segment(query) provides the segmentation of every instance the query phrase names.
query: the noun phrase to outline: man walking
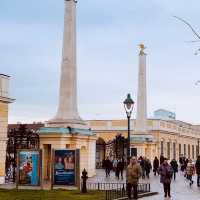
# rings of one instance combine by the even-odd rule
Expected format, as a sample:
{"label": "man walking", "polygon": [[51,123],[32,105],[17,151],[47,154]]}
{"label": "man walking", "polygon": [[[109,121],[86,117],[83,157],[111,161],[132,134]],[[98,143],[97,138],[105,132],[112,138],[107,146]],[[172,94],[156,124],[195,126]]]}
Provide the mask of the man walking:
{"label": "man walking", "polygon": [[130,163],[127,168],[127,187],[128,199],[131,200],[131,196],[132,190],[133,188],[133,197],[135,200],[138,199],[138,192],[137,190],[139,178],[140,178],[142,171],[140,166],[137,162],[137,161],[136,157],[132,157],[130,160]]}
{"label": "man walking", "polygon": [[175,181],[176,179],[176,174],[178,171],[178,164],[176,160],[174,159],[176,158],[172,159],[172,162],[171,160],[170,164],[173,170],[173,177]]}
{"label": "man walking", "polygon": [[200,187],[200,154],[197,158],[197,160],[195,165],[197,177],[197,186]]}
{"label": "man walking", "polygon": [[108,156],[104,163],[105,170],[106,176],[106,177],[110,176],[110,172],[112,168],[112,163],[109,158]]}

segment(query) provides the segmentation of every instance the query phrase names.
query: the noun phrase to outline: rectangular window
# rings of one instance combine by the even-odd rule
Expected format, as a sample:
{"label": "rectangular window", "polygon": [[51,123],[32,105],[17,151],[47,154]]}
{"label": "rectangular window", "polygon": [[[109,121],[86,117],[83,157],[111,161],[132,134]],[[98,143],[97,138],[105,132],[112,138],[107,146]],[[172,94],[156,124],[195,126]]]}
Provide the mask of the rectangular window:
{"label": "rectangular window", "polygon": [[190,149],[190,144],[188,144],[188,158],[191,158]]}
{"label": "rectangular window", "polygon": [[167,142],[167,158],[170,159],[170,142]]}
{"label": "rectangular window", "polygon": [[194,155],[194,145],[192,145],[192,158],[193,160],[195,156]]}
{"label": "rectangular window", "polygon": [[173,143],[173,158],[176,159],[176,143]]}
{"label": "rectangular window", "polygon": [[186,144],[184,144],[184,156],[186,156]]}
{"label": "rectangular window", "polygon": [[180,157],[182,153],[181,144],[179,144],[179,157]]}
{"label": "rectangular window", "polygon": [[161,141],[161,155],[164,155],[164,143],[165,142]]}

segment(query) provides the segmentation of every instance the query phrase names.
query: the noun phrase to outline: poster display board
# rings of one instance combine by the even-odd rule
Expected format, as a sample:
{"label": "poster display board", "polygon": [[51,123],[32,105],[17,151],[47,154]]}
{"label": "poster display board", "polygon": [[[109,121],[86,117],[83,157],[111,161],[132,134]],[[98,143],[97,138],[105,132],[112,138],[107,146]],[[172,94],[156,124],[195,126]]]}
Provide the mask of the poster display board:
{"label": "poster display board", "polygon": [[36,150],[19,150],[18,153],[18,168],[17,185],[32,186],[39,186],[41,181],[40,180],[40,171],[41,155],[40,151]]}
{"label": "poster display board", "polygon": [[64,150],[54,150],[53,169],[53,185],[74,186],[77,184],[77,155],[76,150],[62,149]]}

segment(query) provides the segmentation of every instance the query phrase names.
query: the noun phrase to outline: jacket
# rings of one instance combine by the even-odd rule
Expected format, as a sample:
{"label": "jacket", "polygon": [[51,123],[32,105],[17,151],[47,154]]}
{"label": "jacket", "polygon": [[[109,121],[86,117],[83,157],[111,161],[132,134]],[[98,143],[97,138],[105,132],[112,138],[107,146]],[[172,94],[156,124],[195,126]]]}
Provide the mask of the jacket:
{"label": "jacket", "polygon": [[159,167],[160,181],[162,183],[171,183],[172,175],[172,169],[170,165],[168,164],[164,164],[164,163]]}
{"label": "jacket", "polygon": [[186,169],[186,174],[190,176],[194,175],[195,169],[194,164],[190,163],[188,163]]}
{"label": "jacket", "polygon": [[197,159],[195,166],[196,168],[196,172],[199,176],[200,174],[200,159]]}
{"label": "jacket", "polygon": [[137,162],[136,164],[129,164],[127,168],[127,183],[136,184],[138,184],[139,179],[142,173],[142,171],[140,166]]}

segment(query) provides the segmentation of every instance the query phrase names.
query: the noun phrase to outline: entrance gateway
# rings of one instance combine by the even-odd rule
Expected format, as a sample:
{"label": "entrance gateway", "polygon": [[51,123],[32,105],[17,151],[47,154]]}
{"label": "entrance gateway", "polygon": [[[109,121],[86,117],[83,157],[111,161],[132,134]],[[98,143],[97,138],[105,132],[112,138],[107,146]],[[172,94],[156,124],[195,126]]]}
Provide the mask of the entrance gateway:
{"label": "entrance gateway", "polygon": [[59,101],[57,112],[54,118],[46,122],[45,127],[39,129],[40,143],[40,149],[42,149],[42,180],[51,181],[53,178],[51,173],[52,169],[51,161],[53,156],[53,150],[63,150],[68,149],[72,150],[79,149],[80,151],[80,171],[83,171],[84,167],[87,171],[89,177],[95,175],[95,162],[96,136],[87,125],[80,117],[78,113],[77,102],[77,77],[76,54],[76,1],[72,0],[65,0],[64,28],[63,45],[60,82]]}

